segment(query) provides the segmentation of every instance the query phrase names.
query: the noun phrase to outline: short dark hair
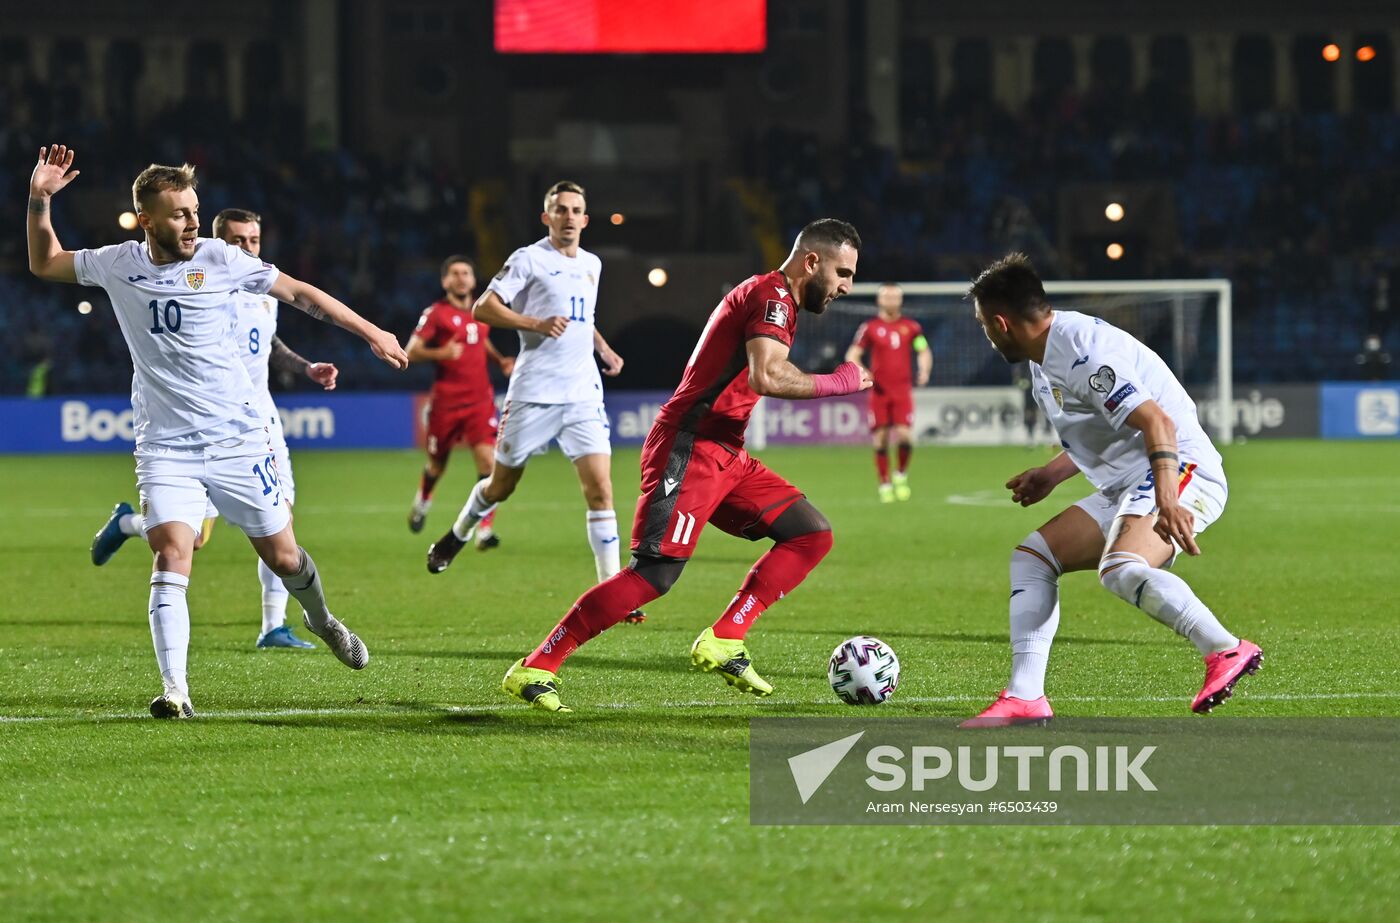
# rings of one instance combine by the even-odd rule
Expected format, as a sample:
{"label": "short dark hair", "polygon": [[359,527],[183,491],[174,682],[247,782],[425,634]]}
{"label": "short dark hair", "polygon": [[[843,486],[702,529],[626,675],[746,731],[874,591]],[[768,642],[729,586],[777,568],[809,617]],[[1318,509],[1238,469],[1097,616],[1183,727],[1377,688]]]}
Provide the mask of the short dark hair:
{"label": "short dark hair", "polygon": [[1050,309],[1042,283],[1025,253],[1013,252],[994,262],[980,273],[969,288],[967,295],[985,309],[1012,315],[1029,321],[1041,317]]}
{"label": "short dark hair", "polygon": [[579,184],[575,182],[567,180],[562,180],[552,185],[547,191],[544,200],[544,210],[548,211],[551,198],[557,197],[560,193],[567,192],[575,193],[584,198],[586,203],[587,197],[584,188]]}
{"label": "short dark hair", "polygon": [[854,226],[847,222],[833,218],[823,218],[812,221],[802,228],[797,238],[796,244],[799,248],[811,250],[820,248],[839,249],[843,244],[851,246],[854,250],[859,251],[861,247],[861,239]]}
{"label": "short dark hair", "polygon": [[224,237],[225,230],[229,222],[254,223],[261,225],[262,219],[260,215],[250,210],[238,208],[226,208],[218,213],[213,220],[212,228],[214,237],[220,239]]}
{"label": "short dark hair", "polygon": [[194,166],[186,163],[178,167],[158,164],[151,164],[140,173],[134,181],[132,187],[133,205],[138,213],[143,212],[146,205],[157,193],[164,191],[180,191],[197,188]]}
{"label": "short dark hair", "polygon": [[453,264],[464,263],[472,269],[474,276],[476,273],[476,268],[474,263],[470,258],[465,255],[459,254],[454,254],[449,256],[442,262],[439,275],[440,279],[446,277]]}

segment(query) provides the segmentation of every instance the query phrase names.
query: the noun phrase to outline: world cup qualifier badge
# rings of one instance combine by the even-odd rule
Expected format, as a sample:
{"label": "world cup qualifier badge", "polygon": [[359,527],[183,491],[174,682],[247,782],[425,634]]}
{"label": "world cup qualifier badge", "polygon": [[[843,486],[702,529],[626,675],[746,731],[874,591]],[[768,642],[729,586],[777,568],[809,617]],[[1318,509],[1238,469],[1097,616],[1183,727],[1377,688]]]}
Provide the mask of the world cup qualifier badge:
{"label": "world cup qualifier badge", "polygon": [[1113,369],[1104,365],[1089,377],[1089,384],[1092,389],[1103,394],[1108,394],[1113,388],[1116,382],[1116,375]]}
{"label": "world cup qualifier badge", "polygon": [[205,273],[203,269],[188,269],[185,274],[187,286],[194,291],[200,290],[203,286],[205,279]]}
{"label": "world cup qualifier badge", "polygon": [[765,312],[765,322],[782,327],[786,327],[789,307],[784,302],[777,300],[768,300]]}

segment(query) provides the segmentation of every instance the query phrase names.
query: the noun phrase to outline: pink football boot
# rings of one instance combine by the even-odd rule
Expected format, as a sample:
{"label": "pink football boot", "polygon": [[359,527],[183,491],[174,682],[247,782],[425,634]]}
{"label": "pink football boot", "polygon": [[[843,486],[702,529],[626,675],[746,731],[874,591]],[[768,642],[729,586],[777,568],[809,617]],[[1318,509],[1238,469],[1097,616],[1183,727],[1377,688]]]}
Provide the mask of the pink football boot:
{"label": "pink football boot", "polygon": [[1242,639],[1237,646],[1227,651],[1213,653],[1205,656],[1206,674],[1204,685],[1191,704],[1191,711],[1202,714],[1208,713],[1231,696],[1234,686],[1243,675],[1255,673],[1262,666],[1263,652],[1259,646],[1250,641]]}
{"label": "pink football boot", "polygon": [[1053,713],[1046,697],[1042,696],[1034,700],[1028,700],[1012,697],[1004,689],[995,702],[980,714],[961,723],[959,728],[989,728],[1028,724],[1042,726],[1048,724],[1053,717]]}

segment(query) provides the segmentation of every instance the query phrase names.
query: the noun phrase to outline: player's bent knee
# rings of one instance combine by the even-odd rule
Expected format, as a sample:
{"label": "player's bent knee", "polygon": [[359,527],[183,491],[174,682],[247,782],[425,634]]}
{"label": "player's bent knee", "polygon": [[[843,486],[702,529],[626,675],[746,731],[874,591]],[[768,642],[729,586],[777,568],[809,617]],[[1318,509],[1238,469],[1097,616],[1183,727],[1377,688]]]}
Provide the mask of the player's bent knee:
{"label": "player's bent knee", "polygon": [[1098,573],[1100,583],[1111,592],[1134,605],[1138,604],[1141,591],[1151,568],[1146,559],[1139,555],[1127,552],[1108,552],[1101,561]]}
{"label": "player's bent knee", "polygon": [[779,542],[787,541],[810,534],[825,533],[826,550],[830,549],[832,541],[832,528],[829,520],[809,501],[803,498],[793,503],[774,520],[767,533],[769,537]]}
{"label": "player's bent knee", "polygon": [[1047,572],[1053,577],[1058,577],[1063,569],[1055,554],[1039,531],[1034,531],[1024,538],[1012,551],[1010,558],[1010,564],[1013,569],[1027,569]]}
{"label": "player's bent knee", "polygon": [[635,555],[628,566],[645,580],[661,595],[665,595],[676,582],[683,571],[686,560],[663,558],[644,555]]}

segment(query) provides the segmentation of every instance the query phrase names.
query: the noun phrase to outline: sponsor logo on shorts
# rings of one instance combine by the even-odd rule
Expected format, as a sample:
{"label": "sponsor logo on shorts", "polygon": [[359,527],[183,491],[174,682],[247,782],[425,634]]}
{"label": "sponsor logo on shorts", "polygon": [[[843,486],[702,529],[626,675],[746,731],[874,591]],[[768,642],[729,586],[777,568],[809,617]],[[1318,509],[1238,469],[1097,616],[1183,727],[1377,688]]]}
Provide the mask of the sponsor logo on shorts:
{"label": "sponsor logo on shorts", "polygon": [[788,307],[784,302],[776,300],[768,300],[765,312],[765,322],[782,327],[786,327],[788,318]]}
{"label": "sponsor logo on shorts", "polygon": [[1105,409],[1111,411],[1115,410],[1127,397],[1136,392],[1135,386],[1131,383],[1126,383],[1109,397],[1105,402]]}
{"label": "sponsor logo on shorts", "polygon": [[1105,365],[1090,376],[1089,382],[1092,389],[1103,394],[1109,394],[1116,382],[1116,375],[1113,369]]}
{"label": "sponsor logo on shorts", "polygon": [[663,483],[664,487],[664,493],[667,497],[673,492],[679,484],[679,481],[669,477],[664,479]]}

